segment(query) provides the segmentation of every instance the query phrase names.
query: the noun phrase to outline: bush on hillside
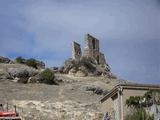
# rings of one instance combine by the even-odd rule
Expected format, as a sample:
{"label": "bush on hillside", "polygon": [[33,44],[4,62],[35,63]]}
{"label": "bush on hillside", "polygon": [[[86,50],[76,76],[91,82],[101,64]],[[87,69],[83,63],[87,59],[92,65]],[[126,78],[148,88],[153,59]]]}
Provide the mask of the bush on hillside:
{"label": "bush on hillside", "polygon": [[20,63],[24,63],[25,61],[25,59],[20,56],[16,58],[16,62]]}
{"label": "bush on hillside", "polygon": [[26,61],[26,65],[30,66],[37,69],[37,63],[35,59],[31,58]]}
{"label": "bush on hillside", "polygon": [[50,84],[56,84],[54,80],[55,76],[53,72],[49,69],[45,69],[43,72],[42,71],[40,75],[41,81],[39,82],[43,83]]}

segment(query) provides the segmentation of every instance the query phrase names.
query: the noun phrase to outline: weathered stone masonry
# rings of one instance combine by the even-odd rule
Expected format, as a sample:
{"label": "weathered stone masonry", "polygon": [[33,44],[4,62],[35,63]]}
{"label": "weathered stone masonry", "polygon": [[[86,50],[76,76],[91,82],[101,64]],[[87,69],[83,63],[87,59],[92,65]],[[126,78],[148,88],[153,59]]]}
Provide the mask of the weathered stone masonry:
{"label": "weathered stone masonry", "polygon": [[79,44],[75,42],[72,43],[72,59],[80,61],[79,60],[82,58],[80,57],[85,57],[94,59],[97,63],[97,64],[106,65],[106,62],[104,54],[100,52],[99,41],[98,39],[94,37],[89,34],[86,34],[85,37],[85,46],[84,51],[82,54],[81,49],[80,44]]}
{"label": "weathered stone masonry", "polygon": [[72,41],[72,59],[77,60],[79,61],[82,55],[80,44],[79,44],[74,41],[73,43]]}

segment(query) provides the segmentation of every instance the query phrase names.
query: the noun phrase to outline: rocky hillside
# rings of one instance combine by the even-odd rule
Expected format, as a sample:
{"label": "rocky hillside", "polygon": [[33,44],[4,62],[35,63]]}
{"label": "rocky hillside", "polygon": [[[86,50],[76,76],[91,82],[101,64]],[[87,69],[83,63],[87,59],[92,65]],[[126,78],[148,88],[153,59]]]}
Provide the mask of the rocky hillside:
{"label": "rocky hillside", "polygon": [[[97,120],[102,118],[103,114],[101,113],[99,99],[111,89],[115,85],[119,83],[126,83],[127,81],[116,79],[118,78],[108,78],[108,76],[91,76],[83,77],[75,76],[67,74],[55,73],[55,79],[58,84],[56,85],[48,85],[43,83],[33,82],[28,82],[30,77],[34,77],[42,71],[42,69],[35,69],[31,67],[27,66],[23,64],[11,63],[10,64],[6,63],[0,63],[0,99],[1,103],[7,103],[18,106],[18,111],[24,120],[45,120],[43,119],[50,120]],[[23,81],[26,77],[28,85],[23,83],[18,81]]]}
{"label": "rocky hillside", "polygon": [[79,61],[77,61],[71,58],[67,59],[61,67],[57,68],[51,68],[57,72],[65,74],[68,74],[75,77],[80,77],[93,76],[97,77],[100,76],[104,76],[108,78],[115,79],[118,77],[116,76],[112,73],[110,68],[108,64],[103,65],[99,64],[97,64],[95,60],[91,58],[82,57]]}

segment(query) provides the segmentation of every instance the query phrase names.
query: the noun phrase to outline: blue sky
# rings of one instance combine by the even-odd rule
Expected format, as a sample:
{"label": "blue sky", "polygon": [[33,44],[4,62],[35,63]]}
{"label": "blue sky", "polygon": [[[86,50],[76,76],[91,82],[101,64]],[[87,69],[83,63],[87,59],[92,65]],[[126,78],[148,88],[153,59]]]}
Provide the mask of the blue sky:
{"label": "blue sky", "polygon": [[47,66],[57,66],[62,64],[65,59],[71,57],[71,42],[75,40],[84,46],[84,34],[89,33],[100,40],[101,51],[104,53],[113,73],[114,73],[121,78],[137,82],[154,83],[160,83],[160,0],[0,0],[0,55],[13,58],[17,56],[32,57],[45,61]]}

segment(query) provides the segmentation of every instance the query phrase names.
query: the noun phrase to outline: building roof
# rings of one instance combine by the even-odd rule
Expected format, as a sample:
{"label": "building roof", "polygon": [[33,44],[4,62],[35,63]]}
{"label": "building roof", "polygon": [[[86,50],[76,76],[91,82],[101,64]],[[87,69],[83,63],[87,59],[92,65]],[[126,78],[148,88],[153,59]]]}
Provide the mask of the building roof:
{"label": "building roof", "polygon": [[154,85],[156,84],[140,84],[132,83],[129,83],[125,84],[119,84],[114,87],[114,88],[109,91],[109,93],[108,93],[100,99],[101,104],[103,102],[112,96],[116,94],[119,89],[128,89],[143,90],[158,89],[160,89],[160,84]]}

